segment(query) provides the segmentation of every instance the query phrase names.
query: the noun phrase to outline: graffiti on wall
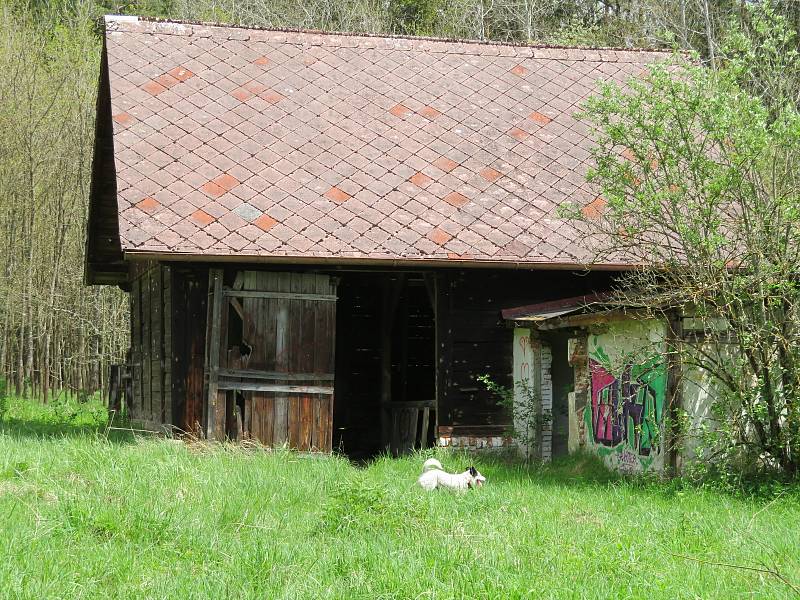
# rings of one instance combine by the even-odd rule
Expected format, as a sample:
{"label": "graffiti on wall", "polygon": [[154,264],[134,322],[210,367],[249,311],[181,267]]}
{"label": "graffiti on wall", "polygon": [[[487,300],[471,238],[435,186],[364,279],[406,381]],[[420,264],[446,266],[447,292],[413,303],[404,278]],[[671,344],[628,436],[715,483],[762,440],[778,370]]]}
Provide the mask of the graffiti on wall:
{"label": "graffiti on wall", "polygon": [[596,340],[589,358],[590,378],[590,403],[584,413],[587,440],[598,454],[604,457],[611,467],[628,472],[638,472],[660,467],[663,462],[663,431],[666,385],[666,369],[662,357],[657,355],[646,359],[625,358],[615,366],[601,343]]}

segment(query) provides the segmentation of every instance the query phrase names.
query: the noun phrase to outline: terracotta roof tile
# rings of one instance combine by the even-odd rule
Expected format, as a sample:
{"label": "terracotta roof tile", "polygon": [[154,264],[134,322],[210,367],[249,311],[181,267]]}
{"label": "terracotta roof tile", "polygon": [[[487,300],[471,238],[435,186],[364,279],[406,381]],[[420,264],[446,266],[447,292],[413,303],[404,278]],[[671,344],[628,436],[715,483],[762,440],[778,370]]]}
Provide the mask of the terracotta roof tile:
{"label": "terracotta roof tile", "polygon": [[197,210],[190,215],[190,219],[196,224],[202,227],[204,227],[214,222],[215,218],[203,210]]}
{"label": "terracotta roof tile", "polygon": [[537,111],[533,111],[528,117],[535,122],[540,125],[545,125],[551,122],[553,120],[546,115]]}
{"label": "terracotta roof tile", "polygon": [[434,161],[433,164],[438,168],[446,173],[448,173],[457,167],[458,163],[444,156],[442,156]]}
{"label": "terracotta roof tile", "polygon": [[454,206],[459,208],[463,206],[469,202],[469,199],[457,192],[453,192],[444,197],[444,200],[448,203]]}
{"label": "terracotta roof tile", "polygon": [[140,201],[135,205],[138,209],[148,213],[154,212],[161,206],[160,203],[153,198],[148,196]]}
{"label": "terracotta roof tile", "polygon": [[421,172],[417,172],[417,173],[410,177],[409,181],[415,185],[421,188],[425,187],[433,181],[431,177],[428,176]]}
{"label": "terracotta roof tile", "polygon": [[585,181],[592,144],[588,127],[574,120],[573,111],[596,89],[598,79],[622,82],[665,54],[646,52],[545,48],[347,35],[238,29],[226,27],[108,18],[106,37],[122,249],[241,255],[475,260],[556,261],[572,264],[587,254],[581,229],[556,217],[556,206],[565,201],[579,202],[588,217],[598,217],[605,204]]}
{"label": "terracotta roof tile", "polygon": [[352,196],[338,187],[332,187],[325,194],[326,197],[335,202],[341,203],[346,201]]}

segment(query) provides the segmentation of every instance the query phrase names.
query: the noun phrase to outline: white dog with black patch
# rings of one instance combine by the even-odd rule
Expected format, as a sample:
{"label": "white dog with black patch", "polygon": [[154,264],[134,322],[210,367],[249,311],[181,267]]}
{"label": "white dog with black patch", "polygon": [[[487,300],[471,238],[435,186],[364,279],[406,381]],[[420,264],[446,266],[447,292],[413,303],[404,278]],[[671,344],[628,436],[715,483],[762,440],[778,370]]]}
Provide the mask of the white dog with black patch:
{"label": "white dog with black patch", "polygon": [[462,473],[452,474],[445,472],[440,462],[436,458],[432,458],[425,461],[423,465],[423,473],[418,479],[418,484],[427,491],[431,491],[438,488],[442,488],[459,491],[465,491],[472,488],[476,488],[481,486],[486,482],[486,478],[482,475],[472,465]]}

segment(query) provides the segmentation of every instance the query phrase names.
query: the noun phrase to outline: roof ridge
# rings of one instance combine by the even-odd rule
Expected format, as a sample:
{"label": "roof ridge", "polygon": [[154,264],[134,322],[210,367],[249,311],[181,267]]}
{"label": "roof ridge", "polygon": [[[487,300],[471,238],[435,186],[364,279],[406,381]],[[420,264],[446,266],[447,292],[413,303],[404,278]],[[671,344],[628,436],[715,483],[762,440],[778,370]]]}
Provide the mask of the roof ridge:
{"label": "roof ridge", "polygon": [[644,47],[585,46],[577,45],[543,44],[535,44],[494,40],[479,40],[471,39],[377,33],[338,31],[329,31],[314,29],[280,27],[246,26],[215,22],[167,19],[158,17],[108,14],[104,17],[106,24],[110,21],[125,23],[139,22],[211,27],[230,29],[330,36],[407,40],[414,41],[424,41],[521,48],[565,50],[605,51],[636,53],[656,53],[670,54],[674,51],[666,48]]}

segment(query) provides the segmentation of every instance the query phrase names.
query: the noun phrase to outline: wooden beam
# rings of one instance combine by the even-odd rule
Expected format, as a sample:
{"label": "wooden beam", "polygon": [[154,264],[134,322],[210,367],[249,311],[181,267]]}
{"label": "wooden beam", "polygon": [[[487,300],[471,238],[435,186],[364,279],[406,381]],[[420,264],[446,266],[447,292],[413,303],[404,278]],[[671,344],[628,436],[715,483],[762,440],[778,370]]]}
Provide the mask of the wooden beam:
{"label": "wooden beam", "polygon": [[219,269],[209,269],[209,290],[211,297],[209,315],[209,322],[207,327],[208,335],[206,358],[206,369],[208,381],[208,386],[206,400],[207,409],[206,414],[206,439],[213,439],[216,435],[216,406],[218,399],[219,360],[221,339],[221,316],[223,304],[222,284],[223,280],[223,271]]}
{"label": "wooden beam", "polygon": [[[275,367],[280,371],[288,372],[289,366],[289,326],[290,322],[288,302],[278,304],[275,315]],[[278,448],[289,441],[289,399],[284,393],[277,393],[274,400],[274,416],[273,445]],[[277,285],[288,290],[291,284],[290,279],[292,275],[288,273],[280,273],[276,275]]]}
{"label": "wooden beam", "polygon": [[236,312],[240,318],[240,319],[244,320],[244,312],[243,308],[241,304],[237,298],[230,298],[230,304]]}
{"label": "wooden beam", "polygon": [[415,408],[419,409],[426,408],[433,408],[435,405],[435,400],[423,400],[421,401],[405,401],[401,402],[397,401],[392,401],[382,404],[385,406],[398,409],[411,408]]}
{"label": "wooden beam", "polygon": [[237,377],[247,379],[282,380],[305,381],[334,381],[334,374],[310,373],[284,373],[278,372],[238,369],[220,368],[218,372],[220,377]]}
{"label": "wooden beam", "polygon": [[539,330],[546,331],[574,327],[584,327],[597,324],[611,323],[622,320],[629,319],[633,316],[640,315],[643,311],[636,309],[621,309],[611,311],[581,314],[561,317],[557,317],[542,321],[533,321],[519,320],[521,326],[534,328]]}
{"label": "wooden beam", "polygon": [[321,301],[331,301],[335,302],[338,298],[335,294],[331,295],[304,293],[277,292],[269,291],[251,291],[227,289],[222,293],[227,297],[257,298],[270,299],[308,300]]}
{"label": "wooden beam", "polygon": [[217,385],[218,390],[235,390],[244,391],[273,392],[287,394],[318,394],[333,395],[333,387],[319,386],[284,385],[250,382],[240,382],[236,381],[220,380]]}

